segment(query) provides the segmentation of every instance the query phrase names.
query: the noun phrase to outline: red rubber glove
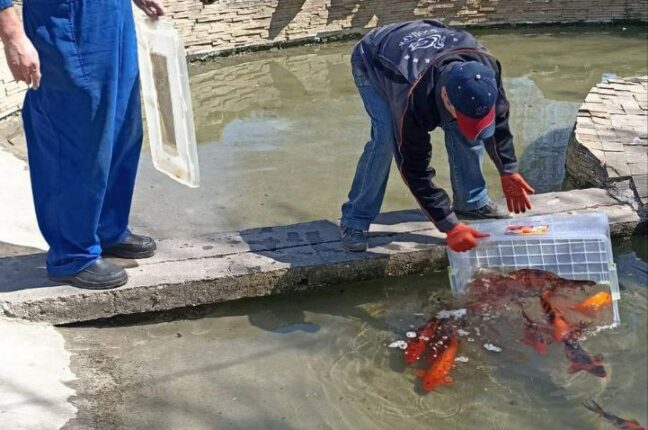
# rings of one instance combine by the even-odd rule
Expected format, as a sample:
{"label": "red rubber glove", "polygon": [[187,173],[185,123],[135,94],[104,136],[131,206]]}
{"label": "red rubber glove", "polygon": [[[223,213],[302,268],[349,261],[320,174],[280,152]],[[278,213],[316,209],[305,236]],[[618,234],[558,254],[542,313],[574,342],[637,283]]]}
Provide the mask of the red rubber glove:
{"label": "red rubber glove", "polygon": [[449,248],[456,252],[464,252],[474,248],[477,244],[477,238],[484,238],[489,236],[489,234],[478,232],[464,223],[460,223],[447,232],[447,236],[446,240]]}
{"label": "red rubber glove", "polygon": [[517,213],[524,212],[532,207],[530,200],[527,194],[533,194],[535,191],[523,178],[520,174],[516,173],[512,174],[506,174],[501,176],[502,189],[506,199],[509,212],[513,212]]}

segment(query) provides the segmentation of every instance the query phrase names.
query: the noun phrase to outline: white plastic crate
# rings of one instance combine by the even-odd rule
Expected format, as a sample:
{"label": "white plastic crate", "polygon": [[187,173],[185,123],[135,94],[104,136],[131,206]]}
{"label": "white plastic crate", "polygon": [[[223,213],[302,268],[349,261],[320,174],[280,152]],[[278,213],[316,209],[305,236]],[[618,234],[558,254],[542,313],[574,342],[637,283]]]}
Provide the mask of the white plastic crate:
{"label": "white plastic crate", "polygon": [[[619,322],[618,301],[620,295],[616,267],[614,263],[607,215],[600,213],[586,213],[588,214],[542,216],[470,223],[476,230],[491,234],[489,238],[480,239],[478,246],[472,250],[464,253],[457,253],[448,249],[450,280],[453,293],[458,294],[463,292],[477,270],[481,268],[492,268],[513,269],[532,268],[548,271],[567,279],[590,280],[600,284],[608,284],[613,300],[613,316],[615,324]],[[527,234],[516,234],[506,231],[516,226],[534,226],[546,231]]]}
{"label": "white plastic crate", "polygon": [[193,188],[198,187],[200,182],[197,149],[186,58],[182,41],[177,32],[169,22],[163,19],[152,21],[148,19],[137,19],[137,29],[142,97],[146,116],[149,140],[154,167],[176,181]]}

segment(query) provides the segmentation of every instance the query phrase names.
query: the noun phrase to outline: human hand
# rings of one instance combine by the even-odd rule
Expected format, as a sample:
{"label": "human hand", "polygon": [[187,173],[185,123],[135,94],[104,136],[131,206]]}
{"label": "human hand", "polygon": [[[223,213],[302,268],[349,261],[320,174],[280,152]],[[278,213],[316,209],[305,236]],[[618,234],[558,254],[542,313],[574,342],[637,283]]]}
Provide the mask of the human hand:
{"label": "human hand", "polygon": [[164,15],[164,9],[162,5],[160,0],[133,0],[136,6],[140,8],[148,17],[156,21],[159,17]]}
{"label": "human hand", "polygon": [[41,80],[40,62],[38,53],[31,42],[22,31],[14,36],[3,38],[4,49],[7,63],[14,79],[18,81],[23,81],[35,91],[39,88]]}
{"label": "human hand", "polygon": [[446,240],[449,248],[456,252],[464,252],[473,249],[477,244],[477,239],[488,237],[490,234],[479,232],[463,223],[460,223],[447,232],[447,236]]}
{"label": "human hand", "polygon": [[518,172],[513,174],[506,174],[501,176],[502,189],[506,199],[509,212],[516,212],[514,213],[526,212],[526,209],[531,209],[531,203],[527,194],[533,194],[535,191],[523,178]]}

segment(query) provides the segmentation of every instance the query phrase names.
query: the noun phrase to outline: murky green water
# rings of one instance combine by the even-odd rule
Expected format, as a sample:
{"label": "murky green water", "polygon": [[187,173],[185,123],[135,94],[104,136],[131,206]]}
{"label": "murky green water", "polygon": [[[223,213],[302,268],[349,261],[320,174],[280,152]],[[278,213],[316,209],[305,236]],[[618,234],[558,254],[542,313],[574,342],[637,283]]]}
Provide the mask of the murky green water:
{"label": "murky green water", "polygon": [[[198,138],[202,185],[199,190],[189,190],[154,172],[147,153],[143,158],[133,217],[134,224],[163,237],[170,233],[190,235],[338,217],[340,205],[345,201],[359,155],[367,139],[369,122],[351,78],[349,60],[354,41],[243,55],[191,66],[191,86]],[[565,146],[580,104],[591,87],[600,81],[603,74],[631,75],[646,74],[648,61],[647,33],[644,27],[598,26],[482,31],[479,38],[503,63],[505,84],[511,104],[511,123],[524,172],[540,192],[555,189],[562,181]],[[385,211],[413,208],[416,204],[397,174],[392,174],[384,206]],[[433,133],[433,166],[438,170],[438,182],[449,190],[447,159],[441,130]],[[486,173],[494,197],[500,196],[499,181],[490,161],[485,161]]]}
{"label": "murky green water", "polygon": [[[81,380],[75,388],[79,389],[80,418],[71,424],[71,429],[84,428],[83,416],[118,429],[317,429],[356,430],[391,429],[611,429],[580,403],[593,399],[612,412],[648,424],[648,343],[648,264],[634,258],[629,260],[642,269],[632,278],[627,262],[622,273],[621,327],[601,332],[581,343],[588,352],[604,354],[608,377],[601,380],[583,372],[571,375],[567,373],[568,362],[560,345],[551,345],[548,356],[543,357],[521,342],[522,322],[514,310],[504,318],[465,327],[471,333],[461,338],[460,355],[469,360],[454,369],[455,383],[424,395],[416,387],[415,374],[403,364],[402,352],[387,348],[389,343],[452,302],[445,272],[426,275],[340,286],[325,293],[249,300],[143,318],[138,322],[61,329],[73,354],[73,369]],[[487,341],[504,348],[500,354],[486,351],[482,346]]]}

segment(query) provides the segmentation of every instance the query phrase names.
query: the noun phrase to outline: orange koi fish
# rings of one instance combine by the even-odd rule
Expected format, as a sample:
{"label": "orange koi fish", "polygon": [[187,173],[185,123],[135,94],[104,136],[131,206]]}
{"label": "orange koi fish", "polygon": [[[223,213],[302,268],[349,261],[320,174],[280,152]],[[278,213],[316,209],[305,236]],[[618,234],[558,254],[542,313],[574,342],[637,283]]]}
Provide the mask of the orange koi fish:
{"label": "orange koi fish", "polygon": [[621,430],[648,430],[648,428],[640,425],[637,421],[633,419],[631,420],[623,419],[617,416],[604,411],[597,403],[593,401],[585,402],[584,401],[583,406],[589,410],[596,413],[611,423],[617,428]]}
{"label": "orange koi fish", "polygon": [[417,331],[417,337],[412,339],[407,342],[407,347],[405,351],[405,360],[406,364],[411,365],[418,361],[425,351],[426,347],[433,337],[438,329],[439,323],[438,318],[432,318],[425,326]]}
{"label": "orange koi fish", "polygon": [[556,307],[552,305],[549,299],[550,295],[548,292],[544,292],[540,299],[542,308],[547,316],[549,321],[553,327],[553,339],[558,342],[563,341],[569,337],[571,330],[568,323]]}
{"label": "orange koi fish", "polygon": [[575,310],[583,314],[591,317],[592,316],[602,309],[608,307],[612,305],[612,295],[608,292],[600,292],[589,297],[574,305],[570,306],[570,309]]}
{"label": "orange koi fish", "polygon": [[524,321],[524,335],[522,341],[536,350],[539,354],[544,355],[547,353],[548,345],[552,342],[550,337],[546,336],[546,328],[534,321],[530,319],[524,310],[521,311]]}
{"label": "orange koi fish", "polygon": [[458,351],[459,343],[457,336],[453,333],[451,336],[448,346],[432,363],[432,364],[428,370],[420,370],[417,375],[422,378],[422,387],[424,391],[428,392],[435,389],[439,386],[452,383],[453,379],[449,374],[454,364],[456,356]]}

